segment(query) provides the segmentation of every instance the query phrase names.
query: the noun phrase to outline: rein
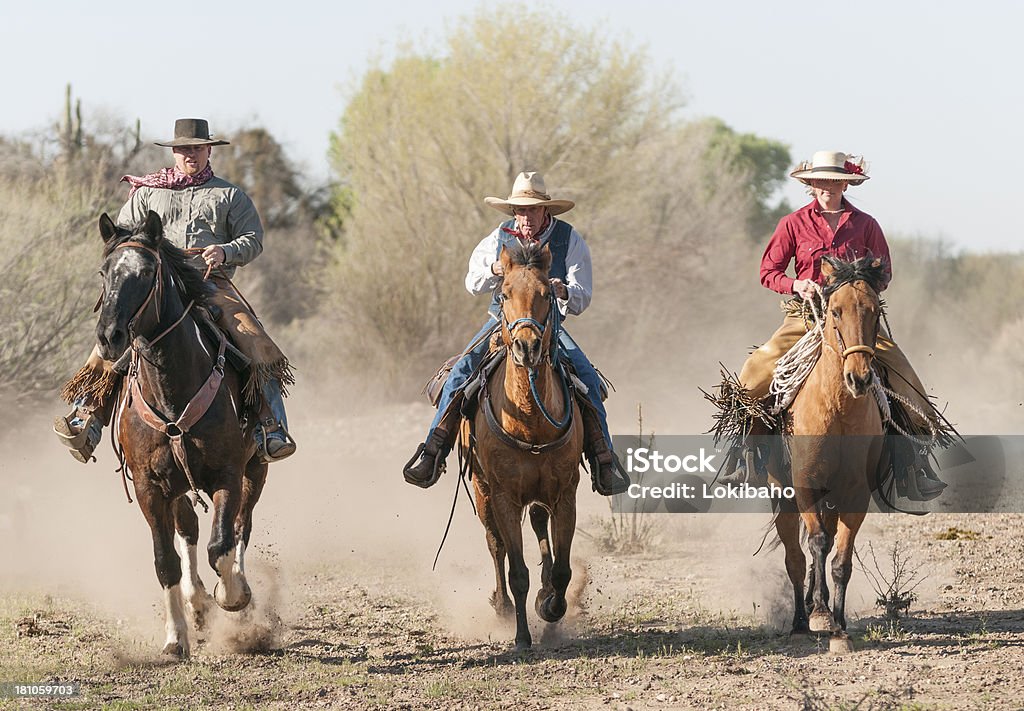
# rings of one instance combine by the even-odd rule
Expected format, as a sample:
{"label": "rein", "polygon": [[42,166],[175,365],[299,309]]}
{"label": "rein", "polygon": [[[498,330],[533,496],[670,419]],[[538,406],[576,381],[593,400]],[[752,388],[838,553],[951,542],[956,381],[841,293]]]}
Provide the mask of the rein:
{"label": "rein", "polygon": [[[219,391],[224,375],[226,336],[219,334],[218,352],[211,372],[207,379],[186,405],[179,417],[172,421],[154,409],[144,397],[139,376],[139,369],[143,339],[135,335],[135,323],[152,301],[156,302],[157,324],[160,318],[160,304],[163,298],[163,262],[159,251],[139,242],[128,241],[118,245],[115,250],[130,247],[142,249],[155,257],[157,266],[153,284],[146,298],[129,321],[129,333],[132,337],[130,348],[132,352],[130,369],[127,377],[128,392],[126,401],[119,414],[118,422],[125,407],[134,411],[146,425],[166,436],[169,440],[173,458],[185,475],[192,493],[206,512],[209,507],[201,497],[190,468],[184,438],[193,426],[204,417]],[[160,341],[182,323],[195,304],[194,298],[189,303],[179,318],[144,346],[148,349]],[[116,447],[123,479],[127,476],[123,452]]]}
{"label": "rein", "polygon": [[[501,327],[507,332],[510,341],[515,330],[522,327],[536,328],[542,339],[550,325],[549,352],[545,358],[556,374],[561,384],[565,412],[561,421],[556,421],[547,410],[536,388],[537,368],[527,367],[531,396],[543,416],[552,426],[561,431],[559,437],[550,442],[539,444],[527,442],[514,437],[503,428],[494,415],[487,382],[482,383],[481,394],[482,406],[488,427],[497,438],[511,448],[537,455],[560,448],[568,442],[572,429],[573,404],[568,379],[557,364],[557,357],[552,357],[557,348],[557,340],[560,328],[560,319],[553,291],[549,296],[549,311],[546,324],[529,317],[519,318],[509,324],[504,311],[504,299],[501,299]],[[512,359],[511,353],[507,352],[506,358]],[[506,351],[510,351],[510,346],[506,346]]]}

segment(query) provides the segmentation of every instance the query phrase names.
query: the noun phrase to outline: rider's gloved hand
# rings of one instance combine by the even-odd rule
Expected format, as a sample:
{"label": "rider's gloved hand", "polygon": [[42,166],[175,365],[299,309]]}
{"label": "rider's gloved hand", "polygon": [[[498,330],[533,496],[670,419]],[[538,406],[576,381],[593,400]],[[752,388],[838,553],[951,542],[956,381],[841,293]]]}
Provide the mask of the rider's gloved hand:
{"label": "rider's gloved hand", "polygon": [[564,300],[568,299],[568,292],[566,284],[559,279],[555,278],[550,280],[550,282],[557,298]]}
{"label": "rider's gloved hand", "polygon": [[792,289],[793,293],[804,300],[809,300],[813,298],[816,292],[814,283],[811,279],[803,280],[798,279],[794,281]]}

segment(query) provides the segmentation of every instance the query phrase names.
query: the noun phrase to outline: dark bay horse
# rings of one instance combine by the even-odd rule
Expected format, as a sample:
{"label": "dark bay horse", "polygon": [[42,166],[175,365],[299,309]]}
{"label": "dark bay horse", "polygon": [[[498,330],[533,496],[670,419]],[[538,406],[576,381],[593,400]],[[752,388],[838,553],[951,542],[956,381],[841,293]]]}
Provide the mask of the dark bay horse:
{"label": "dark bay horse", "polygon": [[[824,632],[833,634],[831,647],[835,652],[853,649],[846,634],[845,600],[852,569],[855,538],[864,519],[878,470],[883,464],[883,424],[873,389],[874,376],[872,365],[882,309],[878,293],[885,276],[881,260],[865,257],[850,263],[825,256],[820,267],[827,280],[823,292],[822,348],[818,359],[788,411],[787,428],[795,501],[783,499],[774,524],[785,549],[787,569],[794,593],[793,633]],[[834,545],[836,549],[831,571],[835,592],[830,610],[825,562]],[[778,452],[774,452],[768,467],[776,484],[783,485]],[[801,523],[806,531],[811,560],[809,569],[801,545]],[[804,592],[804,573],[808,576],[806,598]]]}
{"label": "dark bay horse", "polygon": [[[193,508],[201,490],[212,500],[214,511],[207,559],[219,578],[213,597],[221,608],[235,612],[248,606],[252,595],[244,574],[244,556],[252,526],[252,512],[264,485],[268,466],[257,458],[251,430],[242,428],[243,414],[238,373],[224,364],[223,338],[219,343],[197,326],[192,305],[206,306],[210,287],[184,254],[164,239],[161,218],[151,210],[144,222],[132,231],[117,228],[105,213],[98,222],[105,249],[101,273],[104,289],[96,331],[101,353],[105,360],[116,361],[130,350],[131,366],[120,393],[113,421],[124,464],[132,476],[137,500],[152,532],[157,577],[164,591],[167,635],[164,653],[181,658],[190,654],[186,607],[198,629],[202,624],[210,599],[199,577],[197,563],[198,518]],[[176,537],[183,556],[175,549]]]}
{"label": "dark bay horse", "polygon": [[[576,495],[583,444],[583,426],[578,406],[552,363],[552,346],[557,342],[558,314],[548,277],[552,254],[546,245],[502,250],[500,260],[505,272],[501,289],[501,340],[507,352],[503,367],[496,368],[482,389],[480,404],[472,423],[462,425],[463,449],[475,437],[474,455],[470,456],[477,508],[495,568],[496,586],[491,602],[499,616],[510,616],[514,608],[517,624],[516,649],[527,649],[532,643],[525,610],[530,581],[523,549],[522,515],[527,507],[542,556],[541,587],[536,598],[536,611],[545,622],[556,623],[567,612],[566,591],[571,578],[570,553],[576,522]],[[506,588],[506,556],[508,560],[508,584]],[[510,587],[515,607],[507,594]]]}

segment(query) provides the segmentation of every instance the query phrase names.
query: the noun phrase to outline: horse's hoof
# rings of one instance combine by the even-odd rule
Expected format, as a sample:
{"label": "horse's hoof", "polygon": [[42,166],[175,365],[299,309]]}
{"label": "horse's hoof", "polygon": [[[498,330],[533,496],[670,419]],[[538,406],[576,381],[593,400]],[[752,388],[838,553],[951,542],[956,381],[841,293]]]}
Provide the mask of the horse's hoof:
{"label": "horse's hoof", "polygon": [[532,640],[527,640],[523,641],[517,641],[515,645],[515,652],[519,653],[529,651],[532,647]]}
{"label": "horse's hoof", "polygon": [[835,635],[830,638],[829,649],[830,654],[839,655],[851,653],[855,650],[851,639],[845,634],[841,635]]}
{"label": "horse's hoof", "polygon": [[220,608],[228,612],[238,612],[246,608],[250,603],[252,596],[251,590],[247,583],[243,583],[243,593],[239,601],[234,604],[229,604],[222,599],[223,596],[221,583],[218,581],[215,587],[214,598]]}
{"label": "horse's hoof", "polygon": [[810,629],[805,625],[798,627],[794,627],[789,634],[790,638],[806,638],[810,633]]}
{"label": "horse's hoof", "polygon": [[811,632],[818,633],[831,633],[836,629],[836,625],[832,615],[827,612],[814,612],[809,619],[809,628]]}
{"label": "horse's hoof", "polygon": [[490,604],[495,611],[497,616],[502,619],[508,619],[514,617],[515,611],[514,607],[511,601],[508,597],[500,597],[495,591],[490,598]]}
{"label": "horse's hoof", "polygon": [[162,653],[180,660],[186,659],[189,655],[188,651],[180,643],[168,642],[162,650]]}
{"label": "horse's hoof", "polygon": [[545,622],[552,623],[557,622],[563,618],[566,612],[566,603],[564,598],[560,599],[553,593],[542,599],[538,598],[536,608],[537,613]]}

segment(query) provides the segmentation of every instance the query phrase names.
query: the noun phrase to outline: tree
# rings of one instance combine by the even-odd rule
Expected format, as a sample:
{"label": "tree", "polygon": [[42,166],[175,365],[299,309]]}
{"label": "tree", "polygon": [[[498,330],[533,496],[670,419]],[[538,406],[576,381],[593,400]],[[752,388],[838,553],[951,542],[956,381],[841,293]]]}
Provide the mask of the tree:
{"label": "tree", "polygon": [[331,145],[331,163],[345,189],[351,216],[337,251],[333,280],[342,346],[359,363],[371,358],[393,376],[418,379],[476,329],[485,305],[466,296],[462,284],[468,255],[478,240],[492,229],[501,217],[481,202],[484,195],[504,195],[521,170],[542,170],[550,189],[579,203],[570,216],[595,252],[596,289],[605,288],[605,300],[587,316],[595,328],[614,323],[623,342],[648,327],[667,299],[701,295],[704,249],[742,235],[748,207],[733,198],[724,210],[721,195],[708,195],[702,185],[709,171],[700,165],[714,132],[702,127],[687,131],[677,114],[680,94],[670,76],[651,73],[647,56],[595,31],[573,26],[566,18],[519,9],[480,12],[456,24],[447,36],[443,57],[428,56],[406,48],[389,68],[369,71],[350,100]]}

